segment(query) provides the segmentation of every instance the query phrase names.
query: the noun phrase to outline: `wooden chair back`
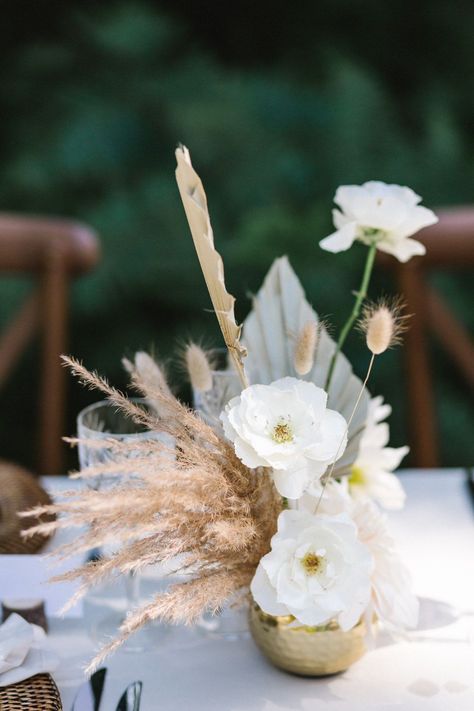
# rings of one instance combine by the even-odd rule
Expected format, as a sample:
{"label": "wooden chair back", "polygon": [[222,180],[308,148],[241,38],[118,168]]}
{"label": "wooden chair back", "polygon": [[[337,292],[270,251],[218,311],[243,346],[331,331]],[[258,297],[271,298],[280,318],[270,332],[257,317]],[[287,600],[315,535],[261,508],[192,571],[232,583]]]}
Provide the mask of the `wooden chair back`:
{"label": "wooden chair back", "polygon": [[0,213],[0,275],[6,276],[17,275],[30,276],[34,282],[33,288],[0,337],[0,387],[5,383],[22,353],[36,334],[40,332],[42,340],[39,410],[39,456],[38,469],[41,474],[62,474],[63,454],[63,445],[60,438],[64,435],[65,376],[58,357],[67,350],[69,286],[72,280],[89,271],[97,264],[99,257],[99,244],[97,236],[89,227],[73,222],[56,218],[28,217]]}
{"label": "wooden chair back", "polygon": [[429,350],[429,333],[435,336],[465,381],[471,397],[474,389],[474,345],[466,329],[437,290],[431,286],[428,279],[430,271],[472,269],[474,265],[474,209],[470,206],[436,210],[440,222],[423,230],[415,237],[426,246],[426,256],[412,258],[407,264],[402,264],[387,255],[379,254],[378,264],[394,271],[399,289],[407,305],[407,313],[411,314],[410,327],[406,334],[404,351],[407,381],[407,393],[411,452],[415,465],[419,467],[439,467],[438,431],[432,373]]}

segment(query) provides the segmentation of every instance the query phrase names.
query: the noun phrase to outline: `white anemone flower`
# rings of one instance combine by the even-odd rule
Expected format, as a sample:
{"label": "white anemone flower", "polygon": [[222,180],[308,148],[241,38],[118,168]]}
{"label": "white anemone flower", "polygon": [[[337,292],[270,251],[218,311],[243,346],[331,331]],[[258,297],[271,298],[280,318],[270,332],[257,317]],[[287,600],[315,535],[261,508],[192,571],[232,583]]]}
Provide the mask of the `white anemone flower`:
{"label": "white anemone flower", "polygon": [[377,248],[394,256],[401,262],[406,262],[415,255],[425,255],[426,249],[422,243],[410,238],[421,229],[439,221],[433,211],[419,204],[422,198],[409,188],[377,181],[369,181],[360,186],[353,185],[341,186],[337,189],[334,201],[341,210],[333,209],[333,219],[336,231],[321,241],[320,246],[329,252],[338,252],[348,250],[356,240],[369,245],[376,243]]}
{"label": "white anemone flower", "polygon": [[403,508],[406,496],[403,488],[397,476],[393,473],[409,450],[407,446],[396,448],[387,447],[389,440],[389,427],[387,423],[381,421],[391,413],[391,407],[387,404],[383,404],[383,397],[376,397],[371,400],[364,432],[361,438],[359,452],[356,460],[352,466],[349,481],[350,494],[357,499],[372,498],[385,508],[394,510]]}
{"label": "white anemone flower", "polygon": [[352,516],[358,528],[360,541],[370,550],[374,560],[374,568],[372,574],[372,605],[377,617],[389,626],[397,629],[404,628],[412,629],[417,626],[419,611],[419,602],[412,590],[411,575],[400,559],[393,540],[388,531],[386,515],[382,514],[373,502],[367,500],[363,502],[353,502]]}
{"label": "white anemone flower", "polygon": [[225,434],[233,442],[236,454],[247,467],[272,467],[275,487],[281,495],[290,499],[298,499],[313,481],[320,478],[330,464],[343,454],[347,440],[347,423],[341,414],[326,408],[327,393],[313,383],[290,377],[286,377],[267,385],[253,385],[242,391],[241,395],[230,400],[221,416]]}
{"label": "white anemone flower", "polygon": [[277,532],[272,539],[270,552],[262,558],[251,584],[253,598],[265,613],[273,615],[292,615],[303,625],[320,626],[335,618],[344,631],[356,625],[370,603],[373,560],[369,548],[358,540],[357,527],[346,513],[335,516],[314,515],[300,510],[285,510],[279,515]]}

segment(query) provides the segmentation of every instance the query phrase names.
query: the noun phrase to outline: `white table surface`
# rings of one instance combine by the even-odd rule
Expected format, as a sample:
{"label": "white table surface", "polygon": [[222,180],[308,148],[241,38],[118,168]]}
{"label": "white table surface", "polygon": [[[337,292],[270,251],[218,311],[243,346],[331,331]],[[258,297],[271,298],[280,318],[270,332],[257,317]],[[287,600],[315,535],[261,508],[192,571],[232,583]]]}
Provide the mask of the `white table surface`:
{"label": "white table surface", "polygon": [[[421,597],[421,617],[419,630],[394,640],[382,635],[375,648],[343,674],[323,679],[302,679],[276,670],[262,656],[250,638],[232,642],[205,638],[201,632],[179,628],[171,629],[159,648],[146,654],[119,652],[107,661],[108,675],[101,711],[114,711],[120,695],[128,683],[140,678],[144,684],[141,711],[326,711],[376,711],[398,709],[405,711],[474,711],[474,501],[470,498],[463,471],[459,470],[402,472],[402,477],[408,496],[405,510],[390,515],[392,531],[405,561],[411,570],[417,594]],[[97,598],[85,606],[85,619],[52,619],[51,642],[63,660],[55,676],[63,698],[64,708],[69,711],[78,686],[83,680],[81,669],[93,653],[94,645],[87,631],[87,615]]]}

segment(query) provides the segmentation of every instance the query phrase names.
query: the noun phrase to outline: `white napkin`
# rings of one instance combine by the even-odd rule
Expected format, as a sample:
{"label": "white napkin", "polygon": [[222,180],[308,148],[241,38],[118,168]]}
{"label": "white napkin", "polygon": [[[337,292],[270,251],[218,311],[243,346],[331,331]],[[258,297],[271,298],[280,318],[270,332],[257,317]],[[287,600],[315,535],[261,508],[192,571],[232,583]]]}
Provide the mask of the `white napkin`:
{"label": "white napkin", "polygon": [[18,682],[40,673],[49,673],[55,670],[60,662],[58,656],[48,649],[48,640],[43,629],[24,620],[20,615],[13,613],[8,618],[0,627],[0,687]]}

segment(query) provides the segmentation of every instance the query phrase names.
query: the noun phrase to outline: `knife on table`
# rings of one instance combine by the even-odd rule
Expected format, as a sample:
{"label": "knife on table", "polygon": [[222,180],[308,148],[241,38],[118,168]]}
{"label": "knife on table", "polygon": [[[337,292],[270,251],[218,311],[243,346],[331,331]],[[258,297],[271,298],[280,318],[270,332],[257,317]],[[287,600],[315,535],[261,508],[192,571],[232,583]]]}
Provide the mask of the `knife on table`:
{"label": "knife on table", "polygon": [[141,701],[142,685],[142,681],[135,681],[128,686],[125,690],[116,708],[116,711],[139,711]]}
{"label": "knife on table", "polygon": [[83,683],[79,689],[72,707],[72,711],[99,711],[100,704],[103,692],[107,670],[106,668],[101,668],[94,673],[87,682]]}

